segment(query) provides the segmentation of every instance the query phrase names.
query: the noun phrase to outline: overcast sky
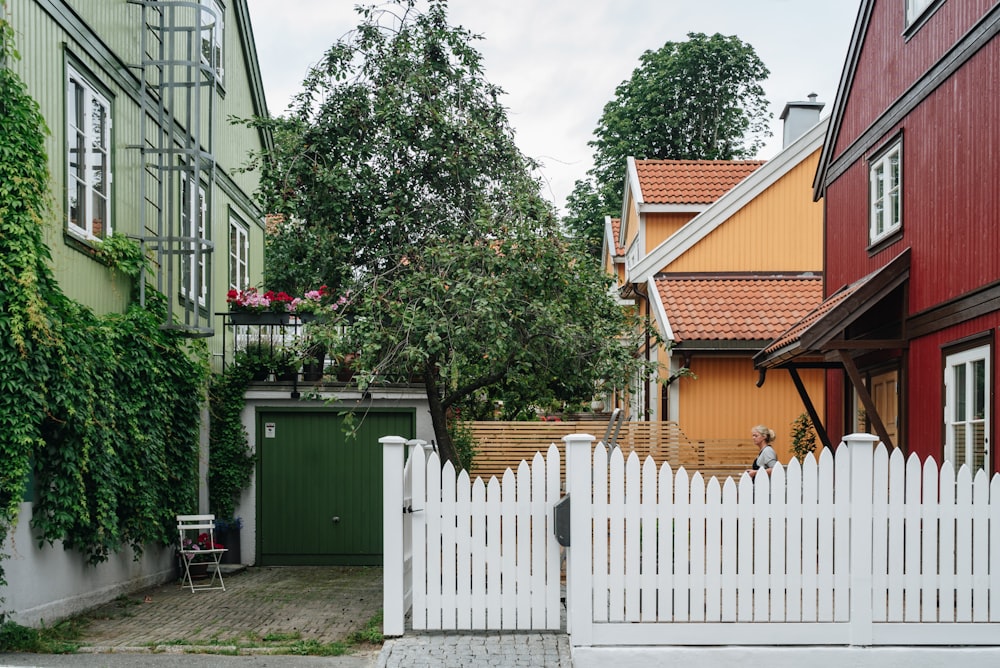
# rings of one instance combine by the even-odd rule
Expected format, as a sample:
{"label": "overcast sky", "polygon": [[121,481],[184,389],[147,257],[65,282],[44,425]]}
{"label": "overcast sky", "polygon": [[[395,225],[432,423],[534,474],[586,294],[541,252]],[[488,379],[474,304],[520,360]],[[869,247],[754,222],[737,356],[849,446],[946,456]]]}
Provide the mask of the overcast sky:
{"label": "overcast sky", "polygon": [[[550,200],[561,209],[574,184],[593,165],[590,141],[605,104],[613,98],[616,86],[630,77],[642,52],[660,48],[666,41],[684,41],[688,32],[733,34],[752,46],[772,74],[763,86],[771,106],[773,136],[757,157],[769,160],[781,147],[780,114],[786,102],[804,99],[816,92],[827,116],[832,107],[860,0],[605,0],[450,0],[449,21],[484,37],[475,44],[483,55],[488,79],[506,91],[505,105],[521,151],[543,163],[542,174]],[[255,40],[269,109],[274,116],[283,114],[291,97],[299,91],[308,68],[318,62],[327,48],[359,23],[354,0],[249,0]]]}

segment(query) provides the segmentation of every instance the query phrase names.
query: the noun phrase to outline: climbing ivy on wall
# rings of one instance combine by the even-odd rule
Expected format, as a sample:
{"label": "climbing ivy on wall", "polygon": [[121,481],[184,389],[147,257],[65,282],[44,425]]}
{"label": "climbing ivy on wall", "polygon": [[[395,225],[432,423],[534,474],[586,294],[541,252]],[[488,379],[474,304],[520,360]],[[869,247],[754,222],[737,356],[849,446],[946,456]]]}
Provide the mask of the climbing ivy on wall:
{"label": "climbing ivy on wall", "polygon": [[[194,510],[197,497],[200,418],[209,371],[205,344],[159,328],[167,313],[161,296],[152,295],[144,308],[133,303],[125,312],[101,316],[63,295],[52,273],[42,231],[50,212],[44,121],[38,107],[8,63],[15,57],[10,26],[0,19],[0,189],[0,546],[16,524],[30,470],[35,474],[32,526],[41,543],[61,540],[96,564],[127,545],[140,554],[144,545],[171,543],[175,513]],[[135,260],[135,253],[115,253],[102,259],[113,263],[115,257]],[[127,275],[132,267],[115,267]],[[6,584],[0,567],[0,585]]]}

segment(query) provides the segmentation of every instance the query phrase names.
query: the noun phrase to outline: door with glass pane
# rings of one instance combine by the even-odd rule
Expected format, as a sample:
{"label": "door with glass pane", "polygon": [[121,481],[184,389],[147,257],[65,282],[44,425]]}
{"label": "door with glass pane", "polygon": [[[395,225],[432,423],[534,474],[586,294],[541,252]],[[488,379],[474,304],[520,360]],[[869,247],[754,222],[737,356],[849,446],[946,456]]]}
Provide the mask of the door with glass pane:
{"label": "door with glass pane", "polygon": [[945,412],[946,439],[944,457],[952,462],[956,470],[967,463],[973,471],[990,467],[990,448],[989,444],[990,424],[990,346],[983,346],[947,356],[945,374],[946,401]]}

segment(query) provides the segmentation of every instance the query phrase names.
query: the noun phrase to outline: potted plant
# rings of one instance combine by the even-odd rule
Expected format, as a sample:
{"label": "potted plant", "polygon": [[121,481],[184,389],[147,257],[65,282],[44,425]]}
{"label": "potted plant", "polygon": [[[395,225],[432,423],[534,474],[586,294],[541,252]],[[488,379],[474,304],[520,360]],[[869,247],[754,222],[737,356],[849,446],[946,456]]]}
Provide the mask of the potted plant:
{"label": "potted plant", "polygon": [[215,549],[226,549],[222,543],[212,541],[208,533],[201,533],[195,539],[185,538],[182,543],[179,557],[188,561],[188,570],[194,580],[208,577],[208,565],[214,562],[214,558],[208,554],[198,554],[199,551]]}
{"label": "potted plant", "polygon": [[285,292],[276,292],[269,290],[262,294],[254,287],[250,287],[244,290],[230,290],[227,294],[230,323],[247,325],[252,324],[259,325],[270,324],[274,325],[287,324],[290,319],[290,310],[293,298]]}
{"label": "potted plant", "polygon": [[294,376],[295,370],[291,354],[280,346],[276,346],[266,343],[250,342],[236,353],[235,361],[244,365],[250,370],[250,380],[255,381],[266,381],[272,375],[279,380],[289,380]]}
{"label": "potted plant", "polygon": [[216,535],[220,541],[229,546],[227,552],[221,556],[221,563],[234,564],[241,564],[240,533],[242,526],[242,518],[238,517],[234,517],[227,519],[216,519],[215,523],[216,531]]}

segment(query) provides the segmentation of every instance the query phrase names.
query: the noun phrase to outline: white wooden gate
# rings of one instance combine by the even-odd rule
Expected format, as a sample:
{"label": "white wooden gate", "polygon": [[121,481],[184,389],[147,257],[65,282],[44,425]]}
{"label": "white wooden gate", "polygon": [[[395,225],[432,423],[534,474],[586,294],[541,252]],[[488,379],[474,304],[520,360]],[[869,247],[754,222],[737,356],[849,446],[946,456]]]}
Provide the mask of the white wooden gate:
{"label": "white wooden gate", "polygon": [[[898,449],[891,455],[869,435],[852,435],[833,454],[825,449],[817,462],[811,457],[766,476],[721,482],[678,471],[613,450],[610,454],[590,437],[567,437],[567,488],[572,504],[571,545],[568,549],[567,598],[568,622],[572,646],[727,645],[996,645],[1000,630],[1000,476],[972,475],[964,466],[956,476],[950,465],[904,458]],[[576,540],[592,534],[594,542]]]}
{"label": "white wooden gate", "polygon": [[[384,633],[388,636],[403,635],[405,611],[410,610],[413,630],[497,630],[560,629],[561,555],[551,527],[551,511],[560,494],[560,452],[551,445],[545,458],[537,452],[530,466],[522,461],[515,475],[509,468],[500,482],[494,476],[486,483],[480,477],[472,481],[464,470],[457,477],[450,461],[442,468],[437,454],[423,448],[423,442],[389,437],[382,438],[384,457]],[[404,450],[408,445],[408,455],[404,464]]]}

